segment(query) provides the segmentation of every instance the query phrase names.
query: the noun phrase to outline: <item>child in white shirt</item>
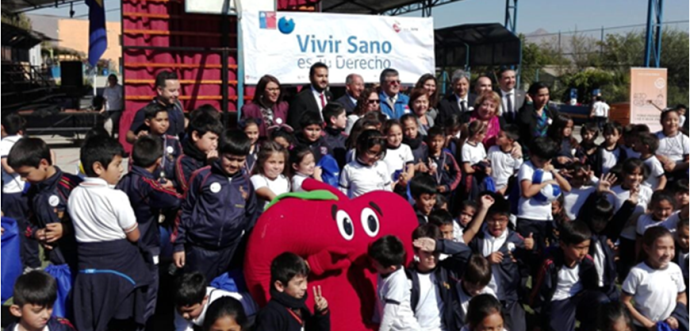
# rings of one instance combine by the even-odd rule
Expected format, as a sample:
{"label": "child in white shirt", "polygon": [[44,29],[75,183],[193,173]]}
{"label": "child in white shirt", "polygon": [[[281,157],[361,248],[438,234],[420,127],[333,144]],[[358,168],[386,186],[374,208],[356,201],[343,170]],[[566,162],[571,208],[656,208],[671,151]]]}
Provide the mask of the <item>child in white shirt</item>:
{"label": "child in white shirt", "polygon": [[345,166],[342,171],[339,182],[340,190],[351,198],[354,198],[375,190],[381,190],[392,191],[392,181],[386,164],[380,160],[386,152],[386,141],[379,131],[375,130],[366,130],[359,135],[357,142],[356,155],[356,159]]}
{"label": "child in white shirt", "polygon": [[488,160],[492,167],[491,176],[493,178],[497,192],[505,196],[510,177],[516,174],[523,162],[522,155],[514,153],[514,144],[519,138],[519,129],[513,125],[506,125],[500,132],[496,141],[496,145],[490,147],[488,153]]}
{"label": "child in white shirt", "polygon": [[254,169],[254,175],[250,178],[255,190],[257,197],[265,203],[269,203],[279,195],[290,192],[290,182],[285,174],[287,169],[286,165],[288,157],[288,151],[282,146],[274,141],[266,142],[262,145],[258,155],[257,164]]}
{"label": "child in white shirt", "polygon": [[405,273],[403,265],[405,261],[405,250],[402,242],[395,236],[389,235],[378,239],[368,248],[368,254],[378,275],[377,294],[377,315],[381,321],[379,331],[399,331],[404,330],[417,331],[421,328],[414,315],[411,305],[411,285]]}
{"label": "child in white shirt", "polygon": [[640,153],[640,158],[644,163],[648,171],[647,177],[642,184],[649,187],[654,191],[659,190],[664,190],[667,184],[667,180],[663,166],[655,155],[656,152],[659,146],[659,140],[655,135],[648,133],[642,133],[638,135],[636,143],[634,146],[634,150]]}
{"label": "child in white shirt", "polygon": [[683,275],[680,267],[671,261],[674,254],[674,238],[668,229],[661,227],[655,227],[646,231],[643,238],[643,248],[647,256],[645,260],[633,268],[623,282],[621,300],[627,307],[634,320],[635,325],[649,329],[653,327],[659,322],[666,322],[673,330],[678,329],[679,322],[672,314],[678,303],[687,304]]}
{"label": "child in white shirt", "polygon": [[313,178],[319,181],[323,181],[321,176],[322,174],[322,167],[316,166],[314,154],[308,146],[300,145],[290,151],[290,166],[292,173],[292,192],[303,192],[302,185],[303,181],[308,178]]}

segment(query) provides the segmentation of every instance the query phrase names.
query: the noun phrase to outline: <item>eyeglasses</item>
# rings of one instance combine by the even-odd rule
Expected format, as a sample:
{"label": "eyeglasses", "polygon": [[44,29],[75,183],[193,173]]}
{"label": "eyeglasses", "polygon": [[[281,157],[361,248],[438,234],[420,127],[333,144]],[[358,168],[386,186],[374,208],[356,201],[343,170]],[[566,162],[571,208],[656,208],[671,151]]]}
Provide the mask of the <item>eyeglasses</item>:
{"label": "eyeglasses", "polygon": [[367,102],[368,104],[372,104],[376,103],[376,104],[380,103],[380,100],[378,99],[368,99]]}
{"label": "eyeglasses", "polygon": [[280,88],[266,88],[266,92],[279,92],[280,90]]}
{"label": "eyeglasses", "polygon": [[386,82],[388,83],[386,84],[393,85],[397,85],[401,84],[401,81],[399,80],[391,80]]}

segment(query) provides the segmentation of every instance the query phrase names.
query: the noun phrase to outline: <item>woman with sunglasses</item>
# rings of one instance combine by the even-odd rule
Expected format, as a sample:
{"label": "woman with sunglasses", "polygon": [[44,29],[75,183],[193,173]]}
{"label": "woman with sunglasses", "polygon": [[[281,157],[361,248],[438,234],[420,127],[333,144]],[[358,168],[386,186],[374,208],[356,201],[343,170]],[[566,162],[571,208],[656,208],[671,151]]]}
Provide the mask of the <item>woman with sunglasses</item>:
{"label": "woman with sunglasses", "polygon": [[358,98],[356,107],[353,113],[347,117],[347,124],[345,132],[349,135],[355,123],[367,113],[375,111],[380,113],[380,103],[379,94],[377,90],[372,88],[367,88],[361,93],[359,98]]}

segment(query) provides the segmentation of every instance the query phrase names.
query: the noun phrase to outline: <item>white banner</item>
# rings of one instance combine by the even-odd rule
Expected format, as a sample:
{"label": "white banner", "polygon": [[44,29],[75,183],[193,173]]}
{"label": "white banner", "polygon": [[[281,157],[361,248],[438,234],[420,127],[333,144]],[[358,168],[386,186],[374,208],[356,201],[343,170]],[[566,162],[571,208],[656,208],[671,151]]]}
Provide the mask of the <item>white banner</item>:
{"label": "white banner", "polygon": [[309,82],[309,69],[312,64],[322,62],[329,66],[329,83],[334,84],[344,84],[346,76],[351,73],[356,73],[362,76],[367,83],[378,83],[381,70],[394,67],[400,74],[400,79],[403,83],[414,84],[421,75],[435,72],[434,39],[433,18],[417,18],[359,15],[289,12],[273,12],[243,11],[241,20],[244,61],[244,75],[246,84],[256,84],[262,75],[269,74],[275,76],[282,84],[303,84]]}

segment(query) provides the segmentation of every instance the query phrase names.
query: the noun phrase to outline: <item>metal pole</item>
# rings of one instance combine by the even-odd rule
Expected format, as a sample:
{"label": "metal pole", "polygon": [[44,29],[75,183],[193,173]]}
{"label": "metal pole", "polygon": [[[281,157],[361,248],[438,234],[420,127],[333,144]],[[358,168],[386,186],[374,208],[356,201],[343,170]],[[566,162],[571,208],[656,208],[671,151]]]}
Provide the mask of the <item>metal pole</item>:
{"label": "metal pole", "polygon": [[660,67],[661,52],[662,38],[662,33],[663,11],[663,0],[658,0],[657,3],[658,4],[657,9],[656,33],[655,48],[655,64],[657,68]]}
{"label": "metal pole", "polygon": [[646,31],[646,36],[644,62],[644,67],[649,67],[650,63],[650,59],[652,50],[652,32],[653,27],[652,23],[653,17],[653,12],[654,8],[653,4],[655,0],[648,0],[648,7]]}
{"label": "metal pole", "polygon": [[236,103],[237,107],[238,121],[241,117],[241,109],[244,103],[244,68],[243,43],[243,33],[240,22],[240,13],[238,13],[237,28],[237,65],[237,73],[236,77],[237,81],[237,101]]}

